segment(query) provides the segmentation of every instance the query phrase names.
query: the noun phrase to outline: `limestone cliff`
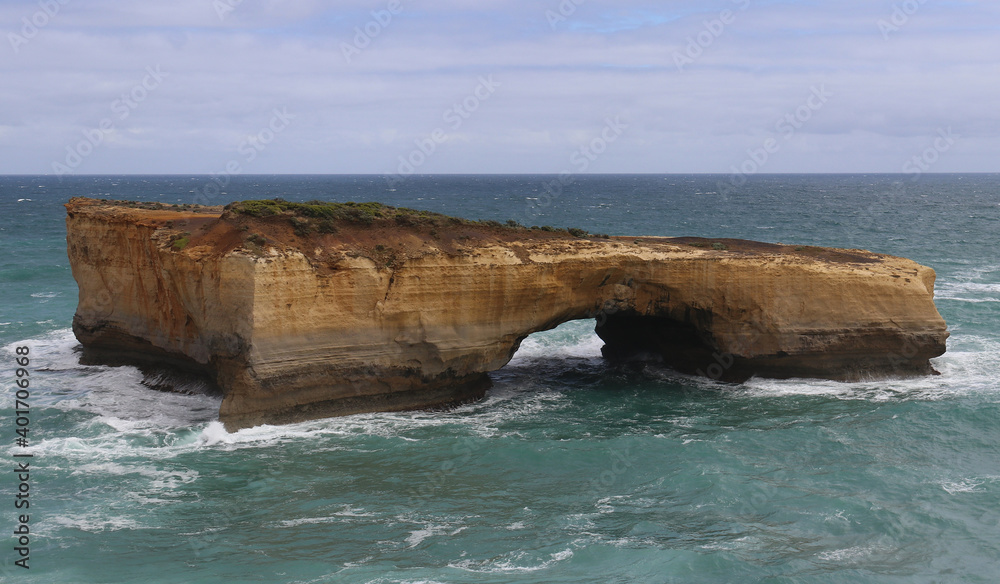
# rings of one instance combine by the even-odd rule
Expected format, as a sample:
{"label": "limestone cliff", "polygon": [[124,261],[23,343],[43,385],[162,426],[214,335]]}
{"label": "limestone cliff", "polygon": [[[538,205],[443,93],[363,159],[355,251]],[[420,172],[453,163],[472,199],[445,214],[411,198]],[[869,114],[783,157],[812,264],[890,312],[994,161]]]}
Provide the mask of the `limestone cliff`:
{"label": "limestone cliff", "polygon": [[943,354],[948,332],[933,302],[934,271],[909,260],[862,251],[776,245],[734,240],[574,236],[566,232],[474,222],[372,204],[300,205],[272,202],[177,208],[76,198],[67,203],[68,253],[81,292],[73,330],[92,358],[148,359],[212,374],[225,394],[220,416],[229,429],[361,412],[429,407],[478,397],[489,383],[486,373],[506,365],[525,336],[572,319],[595,318],[609,359],[652,353],[682,371],[739,381],[751,375],[844,378],[932,373],[928,359]]}

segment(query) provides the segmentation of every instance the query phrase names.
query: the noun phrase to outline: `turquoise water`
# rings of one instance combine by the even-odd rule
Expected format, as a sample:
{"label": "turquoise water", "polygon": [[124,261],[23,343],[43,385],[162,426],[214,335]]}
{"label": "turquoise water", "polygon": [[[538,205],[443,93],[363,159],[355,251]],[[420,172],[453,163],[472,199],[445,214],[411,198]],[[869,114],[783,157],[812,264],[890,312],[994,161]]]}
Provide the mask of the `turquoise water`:
{"label": "turquoise water", "polygon": [[[0,581],[33,583],[202,582],[360,583],[559,582],[995,582],[1000,569],[1000,231],[1000,175],[924,175],[914,182],[887,175],[757,176],[735,192],[719,192],[720,176],[578,176],[572,185],[553,188],[552,177],[415,177],[391,188],[379,177],[237,177],[211,202],[279,195],[289,199],[374,200],[468,217],[573,227],[614,234],[689,235],[862,248],[910,257],[938,270],[937,303],[952,332],[948,353],[933,362],[942,376],[857,383],[757,379],[735,386],[677,374],[652,365],[618,368],[603,363],[592,321],[577,321],[529,338],[509,365],[493,374],[494,386],[484,400],[447,412],[373,414],[227,433],[215,419],[219,397],[160,393],[144,387],[136,369],[80,366],[70,325],[77,297],[65,254],[64,201],[75,195],[191,203],[205,188],[207,177],[0,177],[0,361],[8,469],[15,466],[14,347],[31,347],[31,570],[13,567],[15,539],[9,535]],[[14,473],[4,473],[0,525],[10,535],[16,522]]]}

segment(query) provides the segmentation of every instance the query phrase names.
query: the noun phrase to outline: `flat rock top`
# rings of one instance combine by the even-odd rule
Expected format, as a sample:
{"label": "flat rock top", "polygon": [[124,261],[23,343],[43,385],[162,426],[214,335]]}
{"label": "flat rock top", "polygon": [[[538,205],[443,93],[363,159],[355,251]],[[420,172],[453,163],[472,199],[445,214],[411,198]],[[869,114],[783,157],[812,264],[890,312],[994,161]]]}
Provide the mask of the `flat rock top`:
{"label": "flat rock top", "polygon": [[421,211],[399,209],[374,203],[319,203],[312,205],[280,201],[280,207],[252,207],[259,203],[275,203],[271,201],[236,202],[225,206],[169,205],[158,203],[102,200],[78,197],[66,203],[69,216],[84,215],[115,223],[124,223],[154,228],[167,244],[185,239],[183,248],[203,256],[222,256],[239,249],[260,255],[267,248],[279,253],[297,251],[316,259],[318,250],[375,258],[380,265],[434,253],[464,256],[475,250],[499,246],[510,248],[525,262],[529,256],[626,253],[650,257],[707,256],[736,259],[848,265],[852,267],[906,272],[905,276],[915,275],[913,261],[857,249],[843,249],[770,243],[725,238],[625,236],[592,235],[578,230],[526,227],[489,221],[472,221]]}

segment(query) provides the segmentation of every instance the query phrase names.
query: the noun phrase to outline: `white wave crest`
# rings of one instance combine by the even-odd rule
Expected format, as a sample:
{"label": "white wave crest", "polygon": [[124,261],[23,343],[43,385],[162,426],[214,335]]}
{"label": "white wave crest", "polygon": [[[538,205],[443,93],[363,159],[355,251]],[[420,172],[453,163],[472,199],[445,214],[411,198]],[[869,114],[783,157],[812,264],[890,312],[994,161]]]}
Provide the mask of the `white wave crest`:
{"label": "white wave crest", "polygon": [[751,396],[802,395],[817,395],[859,400],[880,401],[904,398],[909,399],[934,400],[949,399],[964,395],[988,393],[1000,393],[1000,382],[995,373],[1000,367],[1000,342],[982,338],[971,339],[958,336],[949,341],[949,345],[959,345],[931,362],[941,375],[853,382],[846,382],[812,379],[792,379],[782,380],[754,378],[739,387],[734,393]]}
{"label": "white wave crest", "polygon": [[946,279],[939,279],[935,286],[935,299],[940,300],[960,301],[973,303],[1000,302],[1000,270],[1000,266],[983,266],[962,270]]}
{"label": "white wave crest", "polygon": [[538,359],[554,359],[565,358],[592,359],[601,357],[601,348],[605,343],[594,333],[594,320],[579,320],[564,323],[551,330],[533,334],[524,340],[508,366],[521,366]]}
{"label": "white wave crest", "polygon": [[482,561],[468,560],[448,564],[449,567],[475,573],[522,573],[533,572],[546,569],[557,563],[565,561],[573,557],[574,553],[570,548],[561,551],[549,554],[548,558],[534,565],[530,565],[539,559],[527,552],[517,552],[506,554],[499,559]]}

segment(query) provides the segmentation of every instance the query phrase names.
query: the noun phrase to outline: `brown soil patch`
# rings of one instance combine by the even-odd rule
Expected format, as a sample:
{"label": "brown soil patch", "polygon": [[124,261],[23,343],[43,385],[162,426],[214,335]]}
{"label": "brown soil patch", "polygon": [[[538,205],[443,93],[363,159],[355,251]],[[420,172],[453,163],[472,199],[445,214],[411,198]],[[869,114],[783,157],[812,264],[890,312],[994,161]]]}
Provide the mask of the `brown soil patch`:
{"label": "brown soil patch", "polygon": [[[484,245],[524,242],[564,243],[567,251],[589,247],[585,242],[597,243],[608,240],[595,236],[576,237],[566,232],[503,226],[454,219],[428,224],[402,224],[392,219],[376,219],[370,224],[335,221],[335,233],[321,233],[316,230],[296,230],[292,214],[258,217],[226,211],[222,206],[205,207],[199,206],[175,207],[158,204],[74,198],[66,205],[69,213],[85,211],[117,221],[127,221],[164,230],[166,238],[171,241],[184,237],[188,238],[187,247],[198,247],[212,255],[222,256],[240,247],[262,255],[267,247],[301,251],[306,257],[328,266],[335,266],[337,260],[349,255],[370,257],[379,266],[391,267],[400,261],[439,251],[452,255],[465,255]],[[834,263],[872,264],[882,262],[883,256],[862,250],[843,250],[819,247],[776,244],[729,238],[613,236],[610,241],[632,243],[650,248],[693,249],[745,255],[795,256]],[[527,261],[527,251],[515,245],[514,252]],[[317,248],[321,250],[319,257],[314,253]]]}

